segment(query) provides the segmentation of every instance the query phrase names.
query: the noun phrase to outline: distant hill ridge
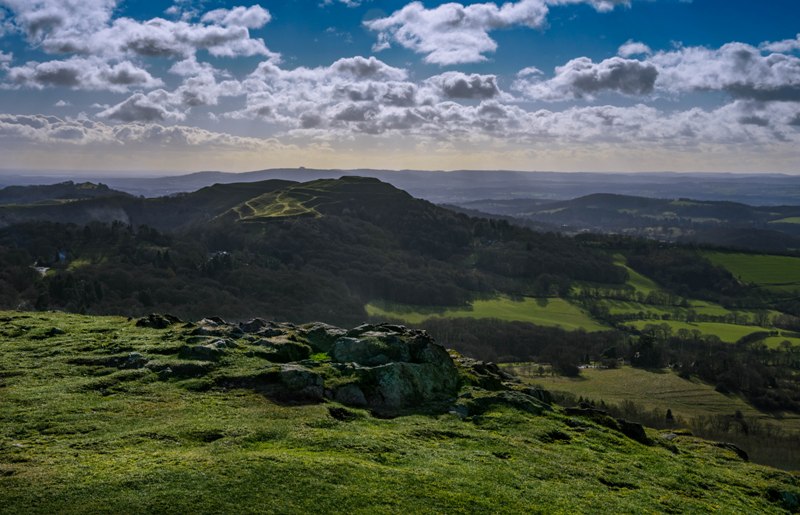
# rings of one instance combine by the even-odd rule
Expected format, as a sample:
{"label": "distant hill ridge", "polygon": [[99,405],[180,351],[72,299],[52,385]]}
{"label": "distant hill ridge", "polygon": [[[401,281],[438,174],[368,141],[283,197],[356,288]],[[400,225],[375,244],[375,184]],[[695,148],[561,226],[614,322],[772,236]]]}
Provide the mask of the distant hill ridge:
{"label": "distant hill ridge", "polygon": [[128,193],[111,189],[107,185],[88,182],[76,183],[72,181],[67,181],[50,185],[14,186],[10,186],[0,189],[0,205],[19,204],[31,204],[45,202],[65,201],[118,196],[130,197]]}

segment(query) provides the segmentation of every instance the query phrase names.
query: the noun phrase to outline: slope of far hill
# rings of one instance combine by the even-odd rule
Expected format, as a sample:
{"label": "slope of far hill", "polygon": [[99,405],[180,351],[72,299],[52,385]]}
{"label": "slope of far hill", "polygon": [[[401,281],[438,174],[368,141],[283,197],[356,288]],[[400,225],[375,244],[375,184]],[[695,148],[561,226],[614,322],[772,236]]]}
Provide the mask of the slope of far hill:
{"label": "slope of far hill", "polygon": [[95,198],[119,196],[130,197],[128,193],[113,190],[104,184],[97,184],[89,182],[78,183],[67,181],[58,184],[30,186],[10,186],[0,189],[0,205],[21,205],[41,203],[54,203]]}
{"label": "slope of far hill", "polygon": [[[744,461],[735,447],[705,441],[682,432],[666,434],[588,410],[569,410],[549,403],[544,390],[527,389],[491,366],[451,355],[421,335],[392,326],[362,327],[348,332],[328,326],[294,326],[257,321],[234,326],[218,319],[186,324],[167,317],[150,317],[141,323],[117,317],[92,317],[51,313],[0,312],[0,366],[4,403],[0,415],[0,510],[11,513],[140,512],[209,513],[252,512],[397,513],[443,512],[582,513],[704,512],[726,510],[735,513],[784,513],[800,508],[800,479],[795,475]],[[385,403],[380,390],[409,405],[392,417],[373,411],[369,403]],[[351,392],[331,401],[329,390]]]}
{"label": "slope of far hill", "polygon": [[686,198],[672,199],[640,197],[615,194],[599,193],[569,200],[545,202],[539,199],[484,200],[461,203],[464,207],[494,214],[513,217],[527,224],[534,223],[554,226],[565,232],[593,231],[644,237],[668,241],[697,242],[728,247],[771,252],[781,252],[800,249],[800,230],[797,225],[786,222],[800,215],[800,206],[753,206],[734,202],[706,201]]}

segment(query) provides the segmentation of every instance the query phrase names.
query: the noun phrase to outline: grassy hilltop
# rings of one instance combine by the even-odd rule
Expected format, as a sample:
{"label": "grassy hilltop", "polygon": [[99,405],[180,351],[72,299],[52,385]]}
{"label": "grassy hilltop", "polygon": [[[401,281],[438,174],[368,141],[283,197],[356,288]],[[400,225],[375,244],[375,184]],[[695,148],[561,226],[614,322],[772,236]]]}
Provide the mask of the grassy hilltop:
{"label": "grassy hilltop", "polygon": [[[518,390],[523,386],[491,380],[467,360],[457,359],[460,377],[459,398],[446,401],[453,406],[427,405],[388,418],[328,400],[301,403],[273,398],[258,378],[278,366],[289,355],[279,352],[283,344],[301,350],[301,367],[333,373],[337,346],[328,353],[303,347],[316,345],[302,329],[283,326],[284,335],[258,340],[234,331],[201,352],[193,344],[210,341],[215,336],[198,336],[198,326],[173,323],[162,329],[139,327],[131,319],[46,313],[2,312],[0,320],[0,513],[107,513],[332,512],[382,513],[417,512],[601,512],[608,513],[677,512],[780,513],[800,508],[800,477],[746,462],[735,451],[686,435],[647,429],[643,436],[611,418],[549,406]],[[325,385],[344,386],[326,375]],[[465,413],[464,406],[482,406]]]}

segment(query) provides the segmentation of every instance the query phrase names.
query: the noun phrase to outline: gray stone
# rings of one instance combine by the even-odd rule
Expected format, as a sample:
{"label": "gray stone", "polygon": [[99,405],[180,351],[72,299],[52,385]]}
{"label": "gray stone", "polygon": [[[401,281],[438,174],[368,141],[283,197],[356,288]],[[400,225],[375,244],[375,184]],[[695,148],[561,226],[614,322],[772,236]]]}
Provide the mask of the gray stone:
{"label": "gray stone", "polygon": [[379,337],[373,336],[363,338],[343,337],[336,340],[330,352],[332,360],[339,362],[351,362],[366,366],[377,366],[387,364],[391,362],[409,362],[411,358],[409,346],[397,336],[391,335],[383,335]]}
{"label": "gray stone", "polygon": [[324,382],[322,376],[315,372],[299,365],[293,364],[286,364],[281,366],[279,373],[280,381],[287,391],[291,400],[312,401],[319,401],[323,400],[324,390]]}
{"label": "gray stone", "polygon": [[179,318],[169,314],[162,315],[153,313],[137,320],[136,325],[138,327],[142,327],[158,329],[165,329],[174,324],[177,324],[182,322]]}
{"label": "gray stone", "polygon": [[320,352],[330,352],[333,345],[338,339],[346,335],[347,331],[324,323],[313,323],[302,326],[300,333],[304,336],[315,351]]}
{"label": "gray stone", "polygon": [[312,350],[308,345],[283,338],[282,339],[270,340],[265,339],[259,340],[256,344],[265,349],[257,354],[257,355],[263,358],[276,363],[286,363],[305,360],[310,357]]}
{"label": "gray stone", "polygon": [[353,406],[360,407],[367,406],[367,400],[361,388],[355,383],[348,383],[335,389],[333,396],[334,400],[343,404]]}
{"label": "gray stone", "polygon": [[453,397],[457,394],[459,382],[458,373],[451,361],[450,367],[427,363],[392,362],[384,365],[359,370],[363,378],[364,392],[370,407],[396,409],[418,407],[428,402],[445,400]]}
{"label": "gray stone", "polygon": [[268,322],[260,318],[254,318],[254,319],[238,324],[241,330],[246,333],[255,333],[268,326]]}
{"label": "gray stone", "polygon": [[209,343],[211,344],[195,345],[191,345],[183,346],[179,352],[180,358],[207,361],[218,361],[224,354],[224,348],[219,346],[215,343]]}

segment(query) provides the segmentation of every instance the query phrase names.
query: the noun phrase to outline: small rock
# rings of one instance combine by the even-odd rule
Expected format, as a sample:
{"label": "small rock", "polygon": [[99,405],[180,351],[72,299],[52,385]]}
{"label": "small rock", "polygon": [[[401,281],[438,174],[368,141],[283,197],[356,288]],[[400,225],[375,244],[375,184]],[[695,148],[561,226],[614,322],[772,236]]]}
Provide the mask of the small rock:
{"label": "small rock", "polygon": [[338,407],[329,407],[328,410],[331,417],[337,420],[347,422],[352,421],[358,418],[358,415],[344,408]]}
{"label": "small rock", "polygon": [[714,443],[715,447],[716,447],[734,452],[738,457],[744,461],[749,461],[749,457],[748,453],[739,447],[734,444],[730,443],[722,442]]}
{"label": "small rock", "polygon": [[268,322],[260,318],[256,318],[239,324],[239,328],[246,333],[255,333],[268,326]]}
{"label": "small rock", "polygon": [[214,343],[210,343],[212,344],[184,346],[179,352],[179,356],[184,359],[189,359],[209,361],[215,361],[220,359],[224,355],[224,350]]}
{"label": "small rock", "polygon": [[141,353],[137,352],[131,352],[128,356],[126,361],[127,362],[123,364],[123,368],[132,368],[136,369],[145,367],[149,361]]}
{"label": "small rock", "polygon": [[54,327],[50,329],[45,333],[46,338],[47,337],[52,337],[57,335],[61,335],[65,334],[65,331],[59,328],[55,327]]}

